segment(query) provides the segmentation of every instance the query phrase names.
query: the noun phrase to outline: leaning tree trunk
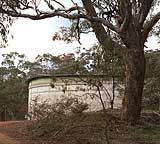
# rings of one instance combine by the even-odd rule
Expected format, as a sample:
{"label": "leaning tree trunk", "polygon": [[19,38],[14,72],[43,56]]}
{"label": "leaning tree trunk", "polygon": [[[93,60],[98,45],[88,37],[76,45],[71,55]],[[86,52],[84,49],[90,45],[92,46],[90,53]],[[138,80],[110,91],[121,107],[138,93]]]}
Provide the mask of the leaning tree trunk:
{"label": "leaning tree trunk", "polygon": [[136,40],[132,39],[131,40],[129,44],[128,42],[127,48],[126,46],[124,52],[123,50],[123,54],[125,69],[125,76],[126,74],[125,83],[125,87],[123,103],[123,118],[132,124],[135,124],[140,119],[141,111],[142,96],[144,83],[145,69],[145,59],[143,45],[137,42]]}

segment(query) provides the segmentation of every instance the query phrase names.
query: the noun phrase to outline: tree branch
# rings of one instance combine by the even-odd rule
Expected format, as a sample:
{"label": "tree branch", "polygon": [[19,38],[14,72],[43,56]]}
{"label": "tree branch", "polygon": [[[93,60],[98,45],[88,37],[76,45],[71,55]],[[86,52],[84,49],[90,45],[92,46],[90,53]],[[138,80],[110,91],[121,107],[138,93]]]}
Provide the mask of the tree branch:
{"label": "tree branch", "polygon": [[[79,19],[81,18],[86,19],[91,22],[92,26],[99,41],[104,47],[112,49],[112,47],[119,45],[119,44],[112,40],[112,38],[108,34],[105,29],[104,26],[108,27],[108,28],[117,33],[120,33],[120,29],[112,24],[107,20],[103,19],[105,18],[100,18],[98,17],[94,7],[91,0],[82,0],[83,4],[84,4],[84,8],[77,5],[69,8],[68,9],[62,8],[55,9],[48,11],[42,12],[44,11],[37,10],[39,11],[35,14],[29,14],[23,13],[16,11],[9,10],[3,9],[3,7],[0,8],[0,13],[3,13],[13,17],[18,17],[29,18],[33,20],[39,20],[49,18],[58,17],[62,17],[68,19],[73,19],[71,20]],[[32,9],[36,11],[33,7]],[[56,1],[54,0],[53,0],[54,2]],[[86,11],[86,12],[84,11],[85,9]]]}
{"label": "tree branch", "polygon": [[143,0],[141,8],[140,7],[139,21],[140,26],[143,26],[145,20],[152,6],[152,4],[154,0]]}
{"label": "tree branch", "polygon": [[110,29],[117,33],[120,33],[120,29],[117,27],[116,27],[113,25],[107,20],[103,18],[93,17],[92,16],[91,21],[95,22],[99,22],[106,26]]}
{"label": "tree branch", "polygon": [[65,6],[60,2],[56,0],[51,0],[53,1],[62,7],[65,8]]}
{"label": "tree branch", "polygon": [[158,12],[152,19],[144,24],[143,32],[142,35],[143,41],[144,43],[147,38],[149,33],[157,22],[160,20],[160,12]]}
{"label": "tree branch", "polygon": [[3,23],[1,21],[0,24],[1,25],[0,28],[1,26],[4,30],[5,32],[6,30],[6,29]]}
{"label": "tree branch", "polygon": [[131,9],[132,9],[130,4],[131,3],[127,2],[122,5],[123,7],[120,8],[122,9],[124,7],[126,10],[124,19],[122,24],[120,28],[120,32],[125,32],[125,31],[127,28],[130,22],[130,20],[132,16],[132,14]]}
{"label": "tree branch", "polygon": [[68,9],[61,9],[55,10],[51,12],[43,12],[39,11],[39,14],[35,15],[19,13],[14,11],[4,10],[5,9],[0,9],[0,13],[4,13],[13,17],[18,17],[29,18],[33,20],[38,20],[54,17],[56,16],[65,18],[75,20],[73,19],[78,19],[83,18],[93,22],[97,22],[101,23],[109,28],[114,31],[118,33],[120,32],[118,27],[116,27],[113,25],[108,21],[103,18],[94,17],[88,16],[87,15],[78,13],[74,14],[68,14],[71,13],[73,11],[78,10],[83,8],[75,6],[73,7],[72,7]]}
{"label": "tree branch", "polygon": [[[102,24],[107,25],[108,25],[109,29],[110,27],[110,30],[112,26],[110,26],[106,23],[105,24],[103,19],[101,19],[97,18],[97,14],[93,6],[93,2],[92,4],[91,0],[82,0],[83,4],[85,8],[86,12],[87,15],[98,21],[101,21],[101,23],[98,23],[94,21],[91,21],[91,23],[92,27],[95,32],[95,34],[98,40],[103,46],[106,49],[112,49],[115,45],[117,46],[118,44],[112,40],[110,36],[107,33],[105,29]],[[116,28],[114,28],[112,30],[114,29],[114,31],[116,30],[117,32]],[[104,21],[106,22],[108,21]]]}
{"label": "tree branch", "polygon": [[61,10],[57,11],[59,10],[55,10],[52,12],[41,12],[40,10],[40,14],[34,15],[28,14],[18,13],[18,12],[16,13],[12,11],[6,10],[0,8],[0,13],[3,13],[13,17],[18,17],[29,18],[33,20],[39,20],[53,17],[58,16],[70,19],[76,19],[80,18],[91,19],[91,18],[86,16],[82,14],[75,14],[71,15],[67,13],[67,9],[65,12]]}

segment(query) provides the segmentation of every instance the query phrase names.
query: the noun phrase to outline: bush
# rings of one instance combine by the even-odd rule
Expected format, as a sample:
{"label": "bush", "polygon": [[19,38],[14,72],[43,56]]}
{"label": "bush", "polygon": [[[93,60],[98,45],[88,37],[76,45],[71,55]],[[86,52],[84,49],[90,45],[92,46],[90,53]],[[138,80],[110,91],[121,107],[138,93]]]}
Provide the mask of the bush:
{"label": "bush", "polygon": [[[87,110],[88,106],[87,104],[80,101],[76,98],[63,98],[63,99],[58,102],[59,103],[53,104],[50,108],[49,106],[50,111],[48,114],[48,107],[47,110],[47,115],[46,115],[37,120],[39,121],[35,121],[30,129],[31,135],[35,138],[40,137],[44,139],[47,139],[47,144],[52,143],[56,143],[75,144],[81,144],[81,143],[85,144],[90,143],[90,144],[101,143],[101,144],[106,143],[105,130],[105,123],[103,118],[102,117],[101,112],[100,114],[99,112],[97,117],[97,113],[84,113],[85,110]],[[42,105],[44,109],[44,105],[42,104]]]}
{"label": "bush", "polygon": [[[66,122],[69,122],[69,119],[75,117],[80,116],[84,111],[88,109],[88,104],[84,103],[79,101],[78,98],[67,98],[65,97],[58,102],[54,104],[51,105],[46,101],[39,103],[38,102],[38,98],[37,98],[32,102],[34,102],[32,106],[32,111],[31,113],[32,119],[36,120],[36,124],[34,126],[33,124],[34,134],[38,135],[36,134],[37,131],[39,136],[50,132],[52,128],[53,129],[56,128],[61,129],[61,126],[64,126]],[[58,124],[57,126],[55,125]],[[53,124],[54,122],[54,126]],[[39,134],[40,133],[42,134]]]}

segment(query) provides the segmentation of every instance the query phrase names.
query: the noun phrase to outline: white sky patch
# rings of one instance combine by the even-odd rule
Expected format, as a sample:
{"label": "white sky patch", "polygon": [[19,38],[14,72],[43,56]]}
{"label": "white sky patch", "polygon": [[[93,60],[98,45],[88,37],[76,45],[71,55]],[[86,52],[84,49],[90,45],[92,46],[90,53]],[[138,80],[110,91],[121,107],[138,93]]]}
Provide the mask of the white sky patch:
{"label": "white sky patch", "polygon": [[39,54],[41,55],[45,53],[49,53],[53,55],[58,55],[66,53],[73,53],[75,50],[75,48],[80,46],[83,47],[91,47],[95,44],[96,40],[94,36],[94,34],[84,35],[81,37],[81,41],[84,45],[79,45],[79,43],[75,42],[67,44],[63,41],[53,41],[52,38],[53,34],[57,31],[59,27],[69,25],[69,21],[61,18],[46,19],[38,21],[34,21],[29,19],[19,18],[14,24],[11,29],[11,33],[13,34],[14,38],[9,40],[9,44],[6,48],[2,49],[0,49],[0,55],[4,53],[15,52],[17,52],[21,54],[25,54],[28,58],[29,60],[33,61],[35,57]]}
{"label": "white sky patch", "polygon": [[153,50],[160,49],[160,44],[158,44],[158,38],[153,36],[151,38],[150,36],[147,40],[146,44],[145,45],[149,48],[145,48],[145,50],[151,50],[152,49]]}

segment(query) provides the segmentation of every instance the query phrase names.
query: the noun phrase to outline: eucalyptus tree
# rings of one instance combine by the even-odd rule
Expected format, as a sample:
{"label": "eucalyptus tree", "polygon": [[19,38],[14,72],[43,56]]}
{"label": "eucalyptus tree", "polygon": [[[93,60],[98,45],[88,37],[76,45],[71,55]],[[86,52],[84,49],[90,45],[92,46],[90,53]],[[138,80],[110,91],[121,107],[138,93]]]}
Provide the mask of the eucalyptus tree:
{"label": "eucalyptus tree", "polygon": [[75,59],[75,55],[72,53],[55,56],[51,54],[47,53],[48,54],[38,55],[37,55],[34,62],[29,62],[28,60],[25,64],[26,68],[28,68],[30,76],[36,74],[47,74],[47,73],[55,75],[56,74],[76,74],[76,72],[84,71],[83,72],[87,71],[84,66],[84,62],[82,65],[81,60],[79,62],[79,59]]}
{"label": "eucalyptus tree", "polygon": [[[15,0],[11,1],[7,0],[2,0],[3,3],[0,8],[0,13],[7,14],[13,17],[20,17],[29,18],[33,20],[39,20],[47,18],[60,17],[73,20],[76,24],[76,31],[77,33],[81,32],[79,27],[82,20],[88,21],[99,42],[105,49],[120,48],[123,58],[123,62],[125,66],[125,89],[123,103],[123,118],[129,122],[134,123],[140,118],[142,97],[144,83],[145,67],[144,44],[146,41],[148,36],[152,29],[156,24],[159,26],[158,22],[160,18],[160,13],[157,7],[160,1],[158,0],[76,0],[68,0],[67,2],[58,0]],[[118,38],[115,41],[115,34]],[[80,35],[77,34],[78,40]],[[111,31],[114,35],[110,35]]]}
{"label": "eucalyptus tree", "polygon": [[28,90],[26,82],[26,74],[25,74],[23,66],[25,62],[25,55],[21,54],[19,54],[16,52],[12,52],[8,54],[3,54],[2,65],[1,63],[0,72],[0,115],[2,116],[2,120],[15,119],[24,119],[24,117],[27,112],[28,91]]}
{"label": "eucalyptus tree", "polygon": [[42,69],[43,69],[46,70],[44,69],[49,70],[54,69],[58,69],[58,63],[60,63],[60,60],[58,56],[54,56],[48,53],[47,54],[39,55],[35,58],[35,61],[41,65]]}

